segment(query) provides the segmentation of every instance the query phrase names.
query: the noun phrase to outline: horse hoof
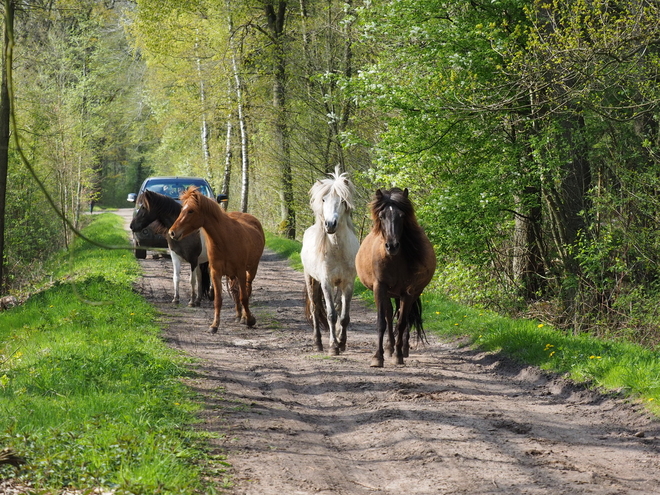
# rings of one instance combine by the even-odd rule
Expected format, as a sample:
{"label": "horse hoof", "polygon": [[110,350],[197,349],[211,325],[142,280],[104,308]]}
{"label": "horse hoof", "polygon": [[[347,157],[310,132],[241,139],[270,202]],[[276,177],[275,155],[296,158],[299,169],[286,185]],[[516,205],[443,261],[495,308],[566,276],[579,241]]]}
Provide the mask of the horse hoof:
{"label": "horse hoof", "polygon": [[339,348],[333,346],[329,348],[328,355],[331,356],[338,356],[340,352]]}
{"label": "horse hoof", "polygon": [[377,367],[382,368],[384,365],[384,360],[381,358],[373,357],[370,366],[373,367]]}
{"label": "horse hoof", "polygon": [[324,349],[322,344],[317,343],[316,346],[316,350],[319,352],[323,352]]}
{"label": "horse hoof", "polygon": [[386,349],[385,351],[385,355],[387,358],[391,358],[393,355],[393,350]]}
{"label": "horse hoof", "polygon": [[190,301],[188,304],[189,307],[199,307],[200,305],[200,303],[196,301]]}
{"label": "horse hoof", "polygon": [[256,323],[256,318],[253,316],[252,316],[248,319],[247,320],[247,326],[249,327],[253,327]]}
{"label": "horse hoof", "polygon": [[172,300],[172,303],[175,304],[179,304],[179,299],[176,298]]}
{"label": "horse hoof", "polygon": [[395,362],[396,365],[404,365],[404,357],[402,356],[397,356]]}
{"label": "horse hoof", "polygon": [[345,343],[341,343],[338,348],[340,352],[345,352],[346,350],[346,345]]}
{"label": "horse hoof", "polygon": [[218,327],[216,326],[211,326],[209,329],[211,334],[216,334],[218,330]]}

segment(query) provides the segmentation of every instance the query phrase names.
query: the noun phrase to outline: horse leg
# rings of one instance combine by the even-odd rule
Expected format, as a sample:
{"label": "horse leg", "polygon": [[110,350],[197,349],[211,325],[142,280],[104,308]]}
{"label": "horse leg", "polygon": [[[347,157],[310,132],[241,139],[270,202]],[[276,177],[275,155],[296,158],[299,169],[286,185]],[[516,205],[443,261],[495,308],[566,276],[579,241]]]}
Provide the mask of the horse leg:
{"label": "horse leg", "polygon": [[337,312],[335,306],[333,288],[328,282],[321,284],[321,287],[325,301],[327,320],[329,328],[329,344],[328,355],[339,355],[339,343],[337,339],[337,331],[336,327],[337,321]]}
{"label": "horse leg", "polygon": [[180,299],[179,287],[181,267],[181,260],[177,254],[174,251],[170,250],[173,267],[173,279],[174,297],[172,303],[178,304]]}
{"label": "horse leg", "polygon": [[391,315],[392,313],[391,301],[387,295],[387,289],[375,284],[373,288],[377,311],[377,329],[378,335],[377,350],[372,359],[370,366],[373,367],[384,367],[384,356],[383,343],[385,331],[388,326],[388,321],[387,314]]}
{"label": "horse leg", "polygon": [[239,282],[237,277],[227,277],[227,290],[232,299],[234,303],[235,311],[235,323],[245,323],[245,316],[242,311],[240,295],[240,291]]}
{"label": "horse leg", "polygon": [[402,298],[399,309],[397,323],[396,346],[396,364],[400,365],[404,365],[404,357],[407,357],[408,353],[409,329],[409,315],[411,307],[411,301],[406,298]]}
{"label": "horse leg", "polygon": [[389,359],[394,353],[395,342],[394,331],[394,327],[393,323],[394,319],[399,320],[400,314],[400,298],[395,298],[395,309],[388,312],[387,319],[387,328],[388,334],[386,354]]}
{"label": "horse leg", "polygon": [[[239,298],[240,293],[239,289],[235,287],[235,282],[233,286],[234,290],[233,295],[236,305],[237,316],[238,320],[242,323],[247,323],[247,318],[246,314],[241,308],[242,301],[240,297]],[[247,295],[247,299],[251,298],[252,288],[252,281],[254,277],[249,271],[246,271],[245,277],[245,290]]]}
{"label": "horse leg", "polygon": [[305,273],[306,291],[310,314],[312,322],[314,339],[317,351],[322,352],[323,350],[322,338],[320,320],[321,308],[322,300],[320,286],[318,282],[312,277]]}
{"label": "horse leg", "polygon": [[255,277],[256,273],[252,274],[250,271],[246,271],[246,285],[248,298],[250,298],[252,293],[252,282]]}
{"label": "horse leg", "polygon": [[191,298],[187,306],[196,307],[200,306],[202,289],[201,270],[200,266],[196,263],[191,263],[190,281],[191,289]]}
{"label": "horse leg", "polygon": [[350,280],[341,292],[341,310],[339,319],[340,325],[339,344],[339,348],[342,352],[346,350],[347,332],[350,322],[350,308],[353,291],[353,282]]}
{"label": "horse leg", "polygon": [[210,328],[211,333],[216,333],[218,329],[220,319],[220,315],[222,306],[222,273],[217,273],[211,266],[211,276],[213,281],[213,285],[217,288],[214,292],[214,319],[212,324]]}
{"label": "horse leg", "polygon": [[245,274],[237,276],[240,291],[239,289],[240,302],[243,308],[243,315],[246,323],[248,327],[253,327],[256,323],[256,319],[250,311],[249,306],[249,298],[246,281]]}

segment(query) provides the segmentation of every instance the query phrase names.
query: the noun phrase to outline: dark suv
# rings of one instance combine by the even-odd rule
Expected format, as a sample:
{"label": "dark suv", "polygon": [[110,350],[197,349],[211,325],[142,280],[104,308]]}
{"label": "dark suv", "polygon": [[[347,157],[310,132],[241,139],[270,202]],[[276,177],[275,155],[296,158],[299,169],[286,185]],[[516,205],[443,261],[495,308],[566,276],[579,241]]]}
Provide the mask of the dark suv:
{"label": "dark suv", "polygon": [[[191,186],[197,187],[201,193],[210,198],[215,199],[211,185],[205,179],[197,177],[148,177],[142,184],[138,193],[130,193],[127,198],[127,201],[135,203],[134,216],[140,206],[138,200],[144,191],[148,190],[169,196],[179,201],[179,195]],[[167,248],[168,246],[165,238],[152,229],[153,224],[138,232],[133,232],[133,243],[136,258],[142,259],[146,257],[146,248]]]}

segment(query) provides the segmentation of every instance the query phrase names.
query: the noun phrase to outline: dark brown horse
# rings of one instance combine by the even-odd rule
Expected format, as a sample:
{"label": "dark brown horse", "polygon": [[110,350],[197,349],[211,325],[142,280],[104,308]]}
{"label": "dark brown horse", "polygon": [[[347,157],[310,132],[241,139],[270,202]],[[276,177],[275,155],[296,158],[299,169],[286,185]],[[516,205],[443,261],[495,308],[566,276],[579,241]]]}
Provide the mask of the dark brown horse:
{"label": "dark brown horse", "polygon": [[[378,347],[370,366],[381,368],[384,364],[383,339],[386,328],[388,332],[387,354],[391,356],[396,346],[396,364],[404,364],[404,357],[408,357],[410,328],[415,327],[419,338],[423,338],[421,294],[423,290],[432,279],[436,266],[436,258],[432,245],[417,221],[412,203],[408,197],[408,189],[394,188],[390,190],[377,190],[374,198],[369,205],[373,222],[373,228],[362,243],[356,257],[356,265],[357,273],[362,283],[373,292],[377,310]],[[394,339],[393,320],[396,315],[396,343]],[[397,311],[395,316],[391,300],[395,299]]]}
{"label": "dark brown horse", "polygon": [[179,216],[169,230],[169,234],[172,239],[178,240],[201,228],[205,237],[212,281],[215,288],[214,295],[214,319],[210,329],[213,333],[217,332],[222,302],[221,280],[223,275],[237,282],[239,287],[239,297],[235,298],[235,303],[237,320],[244,321],[250,328],[257,322],[249,309],[249,299],[252,289],[252,285],[265,244],[265,237],[260,221],[250,214],[233,212],[228,214],[214,201],[206,197],[194,188],[190,188],[181,195],[182,208]]}

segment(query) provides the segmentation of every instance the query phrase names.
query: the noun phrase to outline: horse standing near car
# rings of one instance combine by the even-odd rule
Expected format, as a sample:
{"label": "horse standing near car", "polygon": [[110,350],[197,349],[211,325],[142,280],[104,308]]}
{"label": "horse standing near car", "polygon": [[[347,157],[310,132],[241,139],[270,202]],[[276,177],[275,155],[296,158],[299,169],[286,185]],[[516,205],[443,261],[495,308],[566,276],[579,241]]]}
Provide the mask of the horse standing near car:
{"label": "horse standing near car", "polygon": [[[373,228],[362,243],[356,257],[356,269],[361,282],[369,289],[373,291],[377,310],[377,323],[378,339],[377,350],[371,361],[371,367],[384,367],[384,332],[388,331],[387,352],[389,358],[396,349],[396,364],[402,365],[409,352],[410,328],[415,327],[419,339],[423,339],[422,312],[421,293],[431,280],[436,269],[436,257],[431,243],[416,219],[413,204],[409,198],[408,189],[393,188],[389,190],[377,190],[374,198],[369,205],[373,222]],[[396,342],[394,338],[393,320],[396,315]],[[395,315],[392,305],[391,298],[395,300],[397,310]]]}
{"label": "horse standing near car", "polygon": [[196,188],[191,187],[181,195],[182,205],[181,212],[169,231],[169,236],[174,240],[182,239],[201,228],[205,238],[213,286],[218,289],[214,291],[214,319],[210,329],[213,334],[218,330],[222,301],[221,281],[223,275],[238,283],[239,293],[235,300],[236,316],[238,320],[244,322],[251,328],[257,322],[249,308],[249,299],[252,289],[252,285],[265,244],[265,237],[262,226],[257,218],[247,213],[228,214],[214,201],[204,196]]}
{"label": "horse standing near car", "polygon": [[154,231],[165,236],[172,257],[174,296],[172,302],[178,304],[180,299],[179,287],[182,259],[190,264],[191,298],[188,305],[194,307],[199,306],[203,297],[210,298],[210,279],[207,252],[204,238],[199,231],[193,235],[179,241],[171,239],[167,233],[181,211],[181,205],[174,198],[148,190],[145,190],[137,201],[140,205],[130,225],[132,231],[137,232],[156,222]]}
{"label": "horse standing near car", "polygon": [[315,215],[315,224],[309,227],[304,234],[301,251],[301,257],[306,285],[304,294],[306,315],[313,327],[316,346],[318,351],[323,351],[322,330],[329,330],[328,353],[335,356],[346,348],[347,332],[350,321],[350,307],[356,274],[355,259],[359,244],[351,218],[351,213],[354,207],[352,199],[354,187],[345,173],[341,173],[337,166],[335,172],[330,174],[330,178],[317,181],[310,190],[310,205]]}

